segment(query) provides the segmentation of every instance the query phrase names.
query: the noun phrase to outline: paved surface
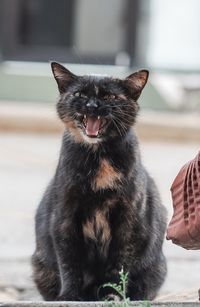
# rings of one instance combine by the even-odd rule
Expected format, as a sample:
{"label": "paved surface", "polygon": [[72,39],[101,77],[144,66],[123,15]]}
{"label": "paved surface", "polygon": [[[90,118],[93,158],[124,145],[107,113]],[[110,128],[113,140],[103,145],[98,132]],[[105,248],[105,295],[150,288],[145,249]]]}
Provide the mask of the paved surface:
{"label": "paved surface", "polygon": [[[37,205],[46,186],[54,171],[57,161],[60,145],[60,136],[24,134],[17,134],[1,133],[0,136],[0,301],[12,300],[37,300],[41,299],[35,289],[31,279],[30,256],[34,249],[34,215]],[[170,219],[172,211],[169,188],[180,167],[187,161],[193,158],[199,149],[199,144],[180,144],[159,142],[145,142],[141,143],[143,161],[153,177],[154,177],[159,187],[163,201],[168,210]],[[197,300],[197,291],[200,286],[200,270],[199,251],[187,251],[174,245],[170,242],[166,241],[164,247],[168,262],[168,276],[164,285],[160,293],[162,299],[179,301],[188,300]]]}
{"label": "paved surface", "polygon": [[141,307],[157,307],[155,306],[162,307],[199,307],[200,303],[196,302],[167,302],[163,303],[159,302],[154,303],[156,302],[151,303],[147,302],[132,302],[127,305],[120,303],[117,305],[112,305],[111,303],[99,302],[61,302],[24,302],[20,301],[22,302],[18,302],[10,303],[12,302],[6,303],[0,303],[0,307],[115,307],[126,307],[130,306]]}

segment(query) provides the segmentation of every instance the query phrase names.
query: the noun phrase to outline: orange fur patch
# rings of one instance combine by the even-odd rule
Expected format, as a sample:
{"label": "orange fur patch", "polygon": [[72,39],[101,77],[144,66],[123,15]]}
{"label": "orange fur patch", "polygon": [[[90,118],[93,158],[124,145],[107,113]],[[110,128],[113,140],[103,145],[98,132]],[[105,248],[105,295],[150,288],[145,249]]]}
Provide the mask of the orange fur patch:
{"label": "orange fur patch", "polygon": [[88,238],[92,240],[96,240],[96,238],[94,230],[94,221],[92,221],[88,220],[84,225],[83,223],[83,233],[85,238]]}
{"label": "orange fur patch", "polygon": [[110,238],[110,229],[107,218],[106,219],[105,213],[97,209],[95,218],[96,220],[96,228],[98,232],[102,230],[102,234],[101,239],[104,246],[109,240]]}
{"label": "orange fur patch", "polygon": [[82,227],[83,231],[83,234],[86,240],[90,239],[98,243],[100,247],[100,250],[102,254],[106,255],[109,245],[111,237],[110,229],[108,221],[106,217],[106,212],[98,210],[96,210],[95,214],[91,220],[87,220],[86,223],[84,223]]}
{"label": "orange fur patch", "polygon": [[101,189],[110,188],[114,188],[116,185],[118,180],[119,182],[121,178],[121,174],[115,171],[111,165],[107,160],[103,159],[101,162],[100,167],[93,181],[92,186],[93,190],[96,191]]}
{"label": "orange fur patch", "polygon": [[65,126],[70,133],[73,138],[74,138],[75,142],[79,143],[83,143],[83,139],[79,130],[76,126],[74,122],[72,121],[64,121]]}

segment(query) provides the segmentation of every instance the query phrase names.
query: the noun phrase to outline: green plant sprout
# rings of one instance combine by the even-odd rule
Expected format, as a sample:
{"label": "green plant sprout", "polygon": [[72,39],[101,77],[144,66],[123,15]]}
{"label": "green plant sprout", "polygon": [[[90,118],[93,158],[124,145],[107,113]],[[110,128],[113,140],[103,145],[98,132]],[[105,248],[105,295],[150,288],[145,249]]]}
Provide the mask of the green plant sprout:
{"label": "green plant sprout", "polygon": [[[128,274],[126,271],[125,273],[122,265],[122,268],[119,273],[120,279],[119,284],[113,283],[107,283],[103,285],[104,289],[105,287],[109,287],[116,291],[117,294],[121,300],[121,301],[118,302],[114,301],[110,301],[106,300],[107,306],[116,307],[127,307],[131,306],[131,301],[129,297],[126,297],[126,289],[128,281]],[[149,301],[143,301],[139,304],[141,304],[141,307],[151,307],[151,305]]]}
{"label": "green plant sprout", "polygon": [[130,306],[131,301],[130,300],[127,296],[126,298],[126,288],[128,281],[128,273],[124,272],[123,266],[119,273],[120,279],[119,284],[113,283],[107,283],[102,286],[105,287],[109,287],[116,291],[117,294],[121,300],[120,302],[111,302],[107,301],[107,302],[109,306],[126,307]]}

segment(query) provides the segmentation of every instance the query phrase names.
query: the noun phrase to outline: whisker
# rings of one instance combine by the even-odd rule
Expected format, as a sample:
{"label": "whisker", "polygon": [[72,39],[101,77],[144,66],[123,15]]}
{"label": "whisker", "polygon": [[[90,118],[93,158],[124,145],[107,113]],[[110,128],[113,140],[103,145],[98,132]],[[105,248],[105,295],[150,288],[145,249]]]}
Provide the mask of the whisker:
{"label": "whisker", "polygon": [[121,122],[122,123],[129,125],[132,125],[133,123],[134,118],[132,116],[128,116],[127,114],[126,118],[122,117],[124,118],[120,118],[120,116],[118,116],[123,114],[114,114],[113,112],[113,115],[115,115],[115,119]]}
{"label": "whisker", "polygon": [[124,124],[124,121],[122,121],[118,118],[111,118],[115,121],[115,125],[116,124],[119,130],[117,131],[121,130],[119,128],[120,127],[124,135],[125,133],[126,135],[127,129],[128,127],[127,128],[125,124],[129,124],[127,125],[129,126],[132,126],[132,121],[130,122],[125,122]]}
{"label": "whisker", "polygon": [[126,133],[126,128],[123,124],[122,122],[118,121],[115,120],[115,121],[121,128],[124,134]]}
{"label": "whisker", "polygon": [[119,128],[117,124],[114,119],[113,117],[112,119],[111,119],[114,125],[117,129],[119,133],[120,136],[123,137]]}
{"label": "whisker", "polygon": [[132,109],[113,109],[112,112],[127,114],[131,115],[134,110]]}
{"label": "whisker", "polygon": [[130,122],[131,121],[132,122],[135,117],[133,117],[133,116],[129,114],[119,113],[114,113],[113,111],[113,115],[117,118],[118,118],[123,121],[126,122]]}

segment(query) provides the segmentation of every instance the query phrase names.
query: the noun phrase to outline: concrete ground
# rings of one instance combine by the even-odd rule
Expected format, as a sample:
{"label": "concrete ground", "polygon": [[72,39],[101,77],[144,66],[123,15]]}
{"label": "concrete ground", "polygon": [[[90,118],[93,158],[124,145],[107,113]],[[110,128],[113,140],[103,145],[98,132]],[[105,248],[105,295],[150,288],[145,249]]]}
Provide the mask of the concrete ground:
{"label": "concrete ground", "polygon": [[[60,143],[61,138],[59,134],[55,135],[41,134],[28,134],[0,133],[0,301],[13,300],[41,300],[32,282],[31,277],[30,257],[34,249],[34,216],[36,208],[44,190],[55,169],[59,153]],[[170,187],[175,176],[182,165],[196,155],[199,149],[199,144],[191,143],[173,143],[157,141],[148,142],[146,141],[141,141],[141,148],[143,161],[150,173],[155,178],[161,193],[162,200],[168,211],[168,218],[170,218],[172,213],[172,205],[170,195]],[[164,248],[168,263],[168,275],[165,283],[160,292],[160,300],[176,300],[185,301],[189,300],[198,301],[197,292],[200,285],[200,270],[199,251],[187,251],[175,245],[168,241],[165,241]]]}

